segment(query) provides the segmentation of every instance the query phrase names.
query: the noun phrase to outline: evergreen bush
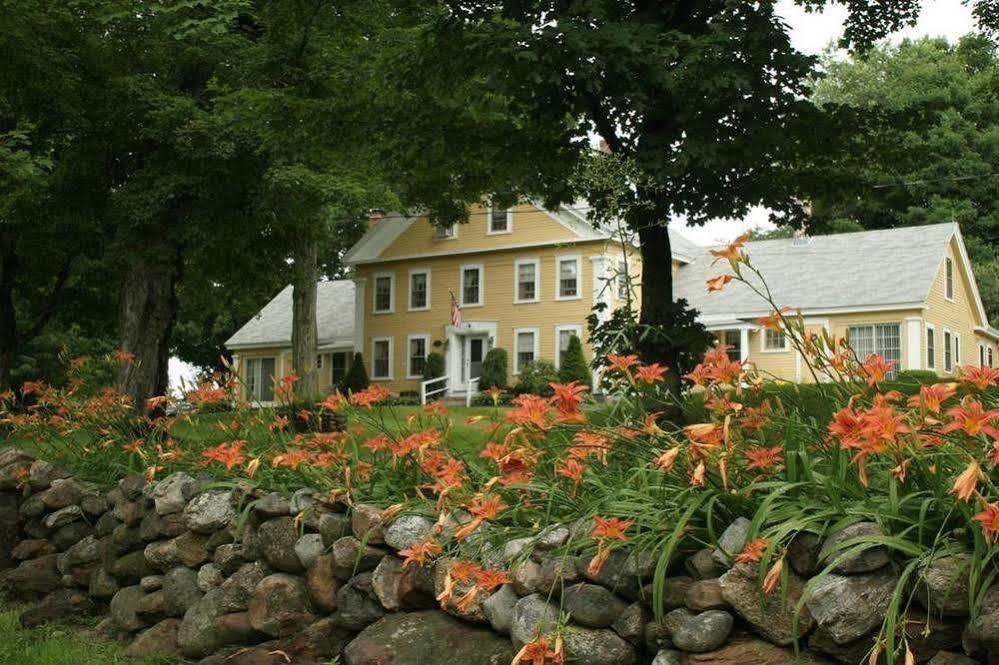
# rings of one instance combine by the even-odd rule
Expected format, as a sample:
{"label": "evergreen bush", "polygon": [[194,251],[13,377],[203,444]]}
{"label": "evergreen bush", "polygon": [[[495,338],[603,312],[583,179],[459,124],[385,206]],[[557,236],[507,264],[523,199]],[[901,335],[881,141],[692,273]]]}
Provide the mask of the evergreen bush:
{"label": "evergreen bush", "polygon": [[558,376],[560,382],[565,383],[576,382],[589,387],[592,383],[592,373],[584,355],[582,345],[578,336],[574,335],[570,339],[567,347],[562,354]]}
{"label": "evergreen bush", "polygon": [[508,386],[507,365],[508,367],[508,355],[505,349],[497,347],[489,350],[484,358],[479,383],[479,389],[483,391],[494,387],[502,390],[506,390]]}
{"label": "evergreen bush", "polygon": [[529,393],[544,396],[549,396],[553,394],[553,390],[549,384],[558,381],[558,373],[554,365],[551,361],[543,359],[537,359],[523,365],[520,369],[518,384],[515,389],[519,393]]}
{"label": "evergreen bush", "polygon": [[423,379],[426,380],[436,379],[444,376],[446,371],[445,364],[445,358],[441,353],[434,351],[427,355],[423,372]]}
{"label": "evergreen bush", "polygon": [[346,375],[343,381],[344,390],[350,393],[357,392],[367,389],[370,385],[370,381],[364,365],[362,353],[356,352]]}

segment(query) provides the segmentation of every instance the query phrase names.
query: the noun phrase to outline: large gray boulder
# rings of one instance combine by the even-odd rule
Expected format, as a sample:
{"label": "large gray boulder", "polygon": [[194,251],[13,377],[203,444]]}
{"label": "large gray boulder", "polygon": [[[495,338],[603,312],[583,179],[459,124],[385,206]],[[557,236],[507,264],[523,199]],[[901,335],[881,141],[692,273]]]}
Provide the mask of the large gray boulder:
{"label": "large gray boulder", "polygon": [[149,493],[154,503],[155,512],[159,515],[164,515],[181,512],[192,497],[197,487],[197,481],[185,472],[176,472],[165,477],[153,485]]}
{"label": "large gray boulder", "polygon": [[720,610],[710,610],[699,614],[683,608],[678,608],[667,614],[663,619],[675,647],[686,652],[701,653],[712,651],[724,644],[732,630],[735,621],[730,613]]}
{"label": "large gray boulder", "polygon": [[434,522],[429,518],[419,515],[400,515],[385,529],[384,538],[384,543],[398,551],[408,548],[417,543],[424,541],[430,535]]}
{"label": "large gray boulder", "polygon": [[345,665],[428,665],[508,665],[516,653],[510,642],[487,628],[475,627],[434,609],[417,612],[390,614],[380,619],[366,628],[345,647],[343,654]]}
{"label": "large gray boulder", "polygon": [[264,558],[270,566],[279,571],[291,573],[301,573],[305,568],[294,550],[299,538],[298,530],[292,517],[286,516],[274,518],[262,523],[257,530],[258,543]]}
{"label": "large gray boulder", "polygon": [[829,632],[833,639],[840,645],[858,639],[882,624],[892,594],[898,582],[898,576],[888,567],[870,574],[849,576],[829,574],[812,583],[807,604],[808,611],[818,624]]}
{"label": "large gray boulder", "polygon": [[183,510],[184,519],[189,530],[199,533],[209,534],[223,529],[236,520],[237,516],[234,494],[231,490],[216,490],[204,491],[192,499]]}
{"label": "large gray boulder", "polygon": [[732,566],[735,558],[745,547],[751,526],[751,521],[743,517],[739,517],[730,524],[722,533],[718,540],[717,546],[711,554],[717,564],[725,568]]}
{"label": "large gray boulder", "polygon": [[273,637],[283,637],[293,634],[315,619],[307,592],[301,578],[284,573],[276,573],[264,578],[256,587],[247,610],[251,625],[255,630]]}
{"label": "large gray boulder", "polygon": [[957,617],[969,615],[969,575],[971,571],[971,556],[967,552],[935,559],[919,572],[916,599],[935,615],[955,616]]}
{"label": "large gray boulder", "polygon": [[870,572],[885,566],[889,561],[888,549],[880,545],[866,545],[861,549],[848,555],[846,553],[862,546],[857,545],[843,547],[844,543],[853,539],[874,536],[882,536],[883,532],[878,524],[871,522],[859,522],[844,528],[830,535],[823,544],[819,552],[819,566],[824,567],[844,557],[831,571],[840,574],[852,574]]}
{"label": "large gray boulder", "polygon": [[802,595],[804,587],[804,581],[792,572],[787,571],[787,588],[786,599],[782,593],[765,594],[761,591],[756,564],[737,564],[719,579],[723,598],[733,607],[737,614],[754,627],[757,632],[773,643],[784,646],[791,644],[795,638],[805,636],[815,624],[807,607],[802,608],[795,623],[795,609]]}
{"label": "large gray boulder", "polygon": [[565,590],[563,598],[563,609],[569,613],[572,621],[581,625],[597,628],[609,627],[614,621],[626,608],[627,604],[602,586],[585,583],[581,583],[569,587]]}

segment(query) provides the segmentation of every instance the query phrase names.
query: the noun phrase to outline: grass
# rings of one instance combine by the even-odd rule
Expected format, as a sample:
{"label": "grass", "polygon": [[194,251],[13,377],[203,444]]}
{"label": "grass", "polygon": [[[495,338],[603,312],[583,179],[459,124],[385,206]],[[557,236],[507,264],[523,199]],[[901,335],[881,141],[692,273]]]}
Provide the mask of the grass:
{"label": "grass", "polygon": [[85,623],[71,624],[50,624],[33,628],[22,628],[18,618],[24,608],[15,605],[0,603],[0,663],[24,665],[113,665],[117,664],[144,665],[164,665],[181,662],[158,659],[130,659],[123,655],[121,646],[113,642],[95,638],[91,633],[83,634],[91,625]]}

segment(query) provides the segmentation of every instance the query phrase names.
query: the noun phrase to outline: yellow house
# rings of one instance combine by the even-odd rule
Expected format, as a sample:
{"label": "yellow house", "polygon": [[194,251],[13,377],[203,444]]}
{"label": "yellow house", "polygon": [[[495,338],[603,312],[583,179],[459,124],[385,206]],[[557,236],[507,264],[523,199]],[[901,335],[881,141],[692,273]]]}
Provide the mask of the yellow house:
{"label": "yellow house", "polygon": [[[495,346],[507,349],[510,375],[515,379],[526,362],[543,358],[557,364],[571,336],[580,336],[587,354],[586,319],[598,302],[607,305],[603,315],[632,297],[638,306],[641,265],[637,248],[613,232],[592,227],[583,206],[550,211],[529,202],[505,210],[484,205],[470,210],[470,222],[447,229],[434,228],[425,217],[389,215],[375,221],[367,233],[344,257],[353,270],[353,279],[321,282],[318,296],[320,386],[329,391],[344,376],[354,350],[362,353],[369,378],[396,391],[420,391],[426,355],[436,350],[445,357],[446,379],[438,384],[452,396],[474,391],[485,354]],[[779,304],[803,310],[807,326],[849,336],[858,354],[881,353],[904,369],[932,369],[945,374],[959,364],[995,364],[999,331],[989,327],[957,225],[942,225],[749,243],[746,250],[764,275]],[[675,231],[671,232],[676,297],[684,297],[700,312],[701,320],[742,360],[781,379],[809,380],[807,369],[782,337],[760,329],[756,319],[768,313],[765,304],[746,287],[732,283],[721,292],[707,294],[705,280],[720,270],[706,248],[698,247]],[[290,373],[291,293],[289,286],[226,343],[250,392],[264,403],[273,399],[270,377]]]}

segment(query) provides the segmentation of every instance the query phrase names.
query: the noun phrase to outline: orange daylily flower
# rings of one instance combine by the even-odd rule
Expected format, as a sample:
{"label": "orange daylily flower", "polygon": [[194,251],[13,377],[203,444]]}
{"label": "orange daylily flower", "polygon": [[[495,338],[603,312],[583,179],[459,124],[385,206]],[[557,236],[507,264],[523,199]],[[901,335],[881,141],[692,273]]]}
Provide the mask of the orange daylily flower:
{"label": "orange daylily flower", "polygon": [[747,462],[746,469],[768,469],[782,465],[783,461],[782,455],[783,451],[783,447],[777,446],[769,448],[760,448],[744,449],[743,454]]}
{"label": "orange daylily flower", "polygon": [[986,541],[992,543],[995,541],[996,535],[999,531],[999,504],[993,503],[988,503],[981,512],[974,515],[973,519],[979,523]]}
{"label": "orange daylily flower", "polygon": [[645,365],[639,368],[635,373],[635,380],[640,383],[644,383],[650,385],[661,382],[669,368],[658,363],[654,363],[649,365]]}
{"label": "orange daylily flower", "polygon": [[592,531],[592,536],[597,539],[615,539],[623,541],[628,540],[624,532],[633,524],[633,520],[623,520],[616,517],[604,518],[598,516],[594,516],[594,527]]}
{"label": "orange daylily flower", "polygon": [[660,467],[663,471],[667,473],[671,472],[678,456],[681,450],[679,446],[676,446],[666,451],[656,458],[655,464]]}
{"label": "orange daylily flower", "polygon": [[626,355],[608,354],[607,359],[610,368],[630,376],[631,372],[630,368],[640,363],[637,355],[633,354]]}
{"label": "orange daylily flower", "polygon": [[760,562],[769,542],[764,538],[757,538],[745,545],[743,549],[735,558],[736,563],[755,563]]}
{"label": "orange daylily flower", "polygon": [[971,365],[960,368],[959,373],[960,382],[969,384],[982,392],[990,387],[999,386],[999,368],[985,367],[976,367]]}
{"label": "orange daylily flower", "polygon": [[248,441],[242,440],[237,440],[228,444],[223,443],[211,448],[206,449],[201,452],[206,464],[215,461],[221,463],[230,471],[237,465],[242,464],[245,460],[243,450]]}
{"label": "orange daylily flower", "polygon": [[942,403],[956,394],[957,388],[957,383],[936,383],[921,385],[919,394],[911,396],[908,401],[908,406],[913,408],[918,407],[929,413],[936,414],[941,413]]}
{"label": "orange daylily flower", "polygon": [[548,640],[539,633],[532,641],[525,644],[515,656],[510,665],[544,665],[550,664],[555,665],[564,665],[565,659],[560,636],[556,640],[554,648],[550,648]]}
{"label": "orange daylily flower", "polygon": [[562,383],[552,382],[548,385],[554,390],[553,398],[556,409],[561,415],[575,414],[579,412],[579,405],[582,399],[583,394],[589,389],[586,386],[574,381],[569,383]]}
{"label": "orange daylily flower", "polygon": [[744,257],[740,250],[745,244],[749,238],[748,234],[743,234],[721,249],[715,249],[709,250],[711,255],[716,256],[715,262],[722,259],[728,260],[733,267],[738,263],[744,260]]}
{"label": "orange daylily flower", "polygon": [[430,539],[414,544],[410,547],[399,550],[399,554],[404,558],[404,562],[403,567],[406,568],[411,564],[415,563],[422,567],[426,564],[429,558],[435,557],[443,552],[441,545]]}
{"label": "orange daylily flower", "polygon": [[872,386],[884,382],[888,374],[895,365],[894,361],[888,361],[882,356],[875,354],[870,354],[860,365],[867,377],[867,385]]}
{"label": "orange daylily flower", "polygon": [[999,409],[985,410],[980,402],[976,400],[966,400],[962,406],[955,407],[947,411],[947,415],[953,419],[941,429],[942,434],[960,430],[973,437],[983,434],[987,434],[993,438],[999,439],[999,431],[991,425],[999,416]]}
{"label": "orange daylily flower", "polygon": [[777,588],[780,581],[784,566],[784,557],[782,557],[776,561],[770,569],[764,579],[763,585],[763,589],[766,594],[772,594]]}
{"label": "orange daylily flower", "polygon": [[977,461],[972,460],[961,474],[956,479],[951,492],[955,495],[958,500],[968,502],[976,492],[978,482],[983,476],[980,465]]}
{"label": "orange daylily flower", "polygon": [[732,281],[732,276],[727,274],[720,274],[707,279],[706,282],[708,292],[714,292],[719,291],[724,288],[725,285]]}

